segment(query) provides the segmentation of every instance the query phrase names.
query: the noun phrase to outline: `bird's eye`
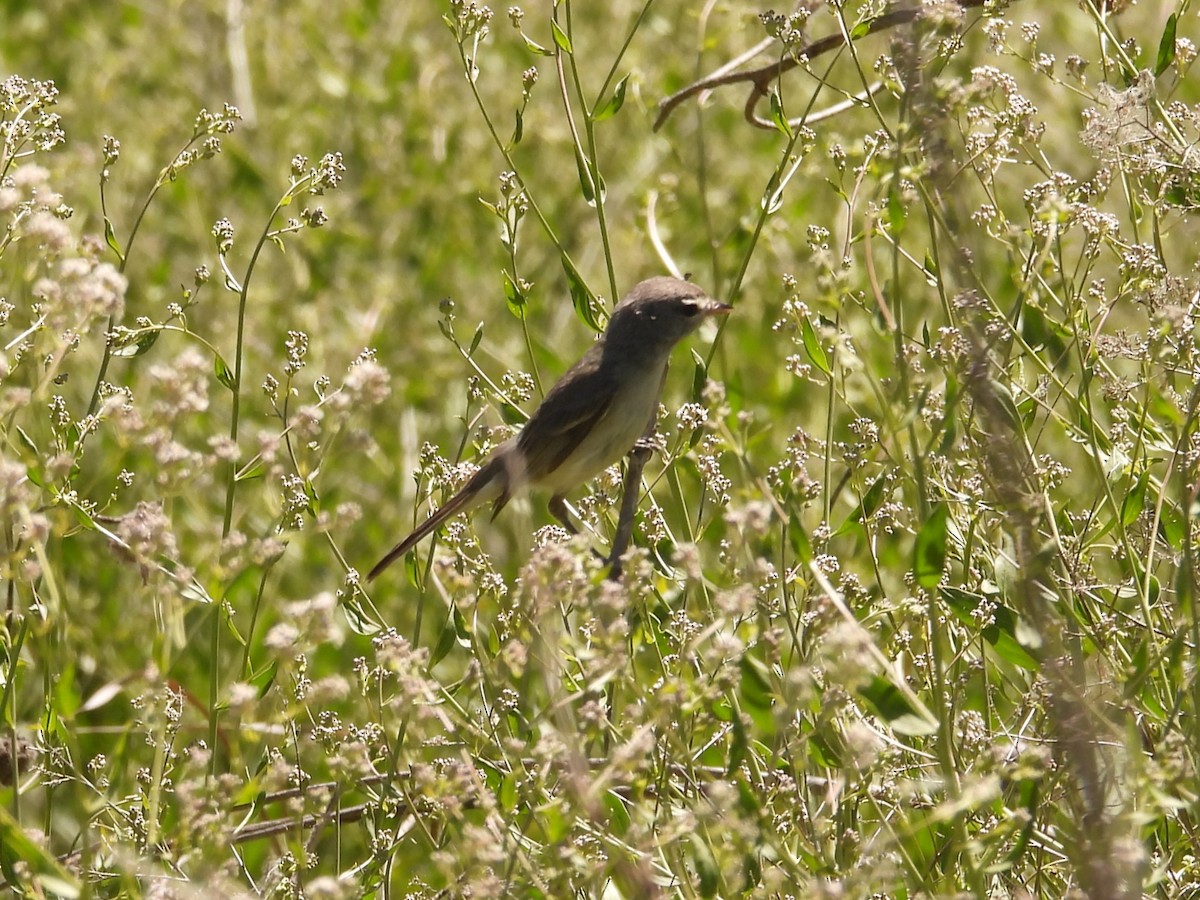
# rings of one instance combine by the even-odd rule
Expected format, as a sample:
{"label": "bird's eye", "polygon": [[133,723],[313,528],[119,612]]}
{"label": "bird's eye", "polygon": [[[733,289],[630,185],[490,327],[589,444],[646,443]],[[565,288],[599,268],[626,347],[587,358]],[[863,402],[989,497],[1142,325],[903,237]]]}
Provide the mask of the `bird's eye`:
{"label": "bird's eye", "polygon": [[681,311],[685,316],[690,317],[697,315],[700,311],[699,304],[688,302],[682,305]]}

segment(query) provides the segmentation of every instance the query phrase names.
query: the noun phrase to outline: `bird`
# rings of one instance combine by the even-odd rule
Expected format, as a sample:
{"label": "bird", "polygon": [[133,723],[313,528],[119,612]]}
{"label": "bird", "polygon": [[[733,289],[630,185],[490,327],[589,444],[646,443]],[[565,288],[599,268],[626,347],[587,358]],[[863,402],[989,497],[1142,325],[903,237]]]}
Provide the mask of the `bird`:
{"label": "bird", "polygon": [[694,283],[669,276],[658,276],[639,282],[613,309],[603,334],[547,393],[521,430],[494,450],[462,488],[389,551],[368,574],[369,582],[450,518],[492,501],[494,518],[516,493],[531,488],[550,492],[549,511],[571,533],[577,532],[567,515],[566,494],[623,458],[650,429],[656,415],[672,349],[710,317],[727,315],[734,307],[713,298]]}

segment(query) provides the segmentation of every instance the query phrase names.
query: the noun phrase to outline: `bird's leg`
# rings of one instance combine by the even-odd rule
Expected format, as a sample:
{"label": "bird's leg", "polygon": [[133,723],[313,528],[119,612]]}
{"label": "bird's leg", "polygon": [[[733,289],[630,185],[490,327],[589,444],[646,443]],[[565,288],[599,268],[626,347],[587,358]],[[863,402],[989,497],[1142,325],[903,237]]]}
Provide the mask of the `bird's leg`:
{"label": "bird's leg", "polygon": [[548,508],[553,517],[572,535],[579,534],[578,530],[574,525],[570,519],[564,495],[554,495],[549,502]]}
{"label": "bird's leg", "polygon": [[617,527],[608,561],[610,565],[609,580],[620,580],[622,573],[622,558],[631,541],[633,522],[644,466],[656,447],[653,440],[655,422],[651,421],[646,433],[639,439],[630,452],[623,488],[622,500]]}

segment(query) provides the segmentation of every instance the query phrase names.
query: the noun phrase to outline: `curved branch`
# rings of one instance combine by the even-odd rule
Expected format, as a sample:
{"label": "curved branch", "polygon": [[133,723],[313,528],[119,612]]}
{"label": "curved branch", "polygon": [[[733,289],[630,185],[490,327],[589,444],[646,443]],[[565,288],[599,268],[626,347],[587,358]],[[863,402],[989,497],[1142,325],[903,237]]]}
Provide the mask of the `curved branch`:
{"label": "curved branch", "polygon": [[[743,72],[729,72],[729,62],[712,73],[660,101],[658,114],[652,127],[657,132],[678,106],[697,95],[724,86],[748,82],[752,86],[744,107],[744,115],[747,121],[756,127],[771,129],[775,127],[774,123],[757,115],[756,111],[758,103],[769,94],[771,84],[801,63],[801,59],[808,60],[844,46],[846,41],[840,32],[814,40],[787,57],[771,64]],[[923,10],[918,6],[891,10],[871,20],[863,37],[883,31],[916,19]],[[989,0],[956,0],[963,9],[983,7]],[[770,45],[771,41],[759,43],[749,54],[743,54],[734,64],[745,60]]]}

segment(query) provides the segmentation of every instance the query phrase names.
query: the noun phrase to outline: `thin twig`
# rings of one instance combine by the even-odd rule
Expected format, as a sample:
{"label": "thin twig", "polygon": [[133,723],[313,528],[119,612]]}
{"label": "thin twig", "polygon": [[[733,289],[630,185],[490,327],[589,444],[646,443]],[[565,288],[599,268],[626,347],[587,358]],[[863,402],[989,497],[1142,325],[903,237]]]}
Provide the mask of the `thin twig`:
{"label": "thin twig", "polygon": [[[805,61],[845,46],[847,41],[839,31],[815,40],[785,57],[768,65],[742,72],[729,72],[729,66],[737,64],[768,48],[774,41],[764,41],[745,54],[661,101],[658,114],[652,127],[657,132],[678,106],[699,94],[721,87],[748,82],[752,87],[744,106],[744,116],[749,123],[757,127],[769,130],[776,127],[774,122],[757,115],[756,110],[760,101],[769,94],[771,84]],[[883,31],[914,20],[922,13],[919,6],[891,10],[871,20],[863,37]],[[987,0],[958,0],[959,6],[965,9],[983,7]]]}

